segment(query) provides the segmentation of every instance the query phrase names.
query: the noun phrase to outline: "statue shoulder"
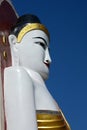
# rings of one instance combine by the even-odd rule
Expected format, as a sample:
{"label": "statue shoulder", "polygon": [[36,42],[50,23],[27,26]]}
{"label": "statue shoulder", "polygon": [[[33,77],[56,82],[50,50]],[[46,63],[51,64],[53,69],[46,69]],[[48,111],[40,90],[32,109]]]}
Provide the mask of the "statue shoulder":
{"label": "statue shoulder", "polygon": [[29,81],[31,85],[32,84],[32,80],[29,74],[23,67],[19,66],[9,66],[11,67],[6,67],[4,70],[4,77],[7,78],[8,78],[13,81],[13,80],[18,81],[18,80],[22,82],[20,83],[27,82],[29,83]]}

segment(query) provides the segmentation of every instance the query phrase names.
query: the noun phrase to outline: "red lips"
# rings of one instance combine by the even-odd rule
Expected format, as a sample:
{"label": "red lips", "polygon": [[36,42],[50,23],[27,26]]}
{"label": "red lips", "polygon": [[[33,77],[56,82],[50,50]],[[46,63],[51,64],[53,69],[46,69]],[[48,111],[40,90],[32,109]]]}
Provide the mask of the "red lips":
{"label": "red lips", "polygon": [[49,69],[50,65],[50,64],[45,62],[44,63]]}

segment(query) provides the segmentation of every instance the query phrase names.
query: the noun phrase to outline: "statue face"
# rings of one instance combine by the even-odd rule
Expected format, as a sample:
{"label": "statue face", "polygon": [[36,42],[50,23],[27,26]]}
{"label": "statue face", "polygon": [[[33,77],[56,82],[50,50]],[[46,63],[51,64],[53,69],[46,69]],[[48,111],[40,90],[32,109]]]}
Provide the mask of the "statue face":
{"label": "statue face", "polygon": [[51,62],[51,60],[49,52],[49,41],[48,37],[43,31],[39,30],[33,30],[25,34],[23,38],[20,43],[17,43],[16,45],[18,49],[18,52],[20,65],[33,70],[34,71],[38,72],[42,77],[43,79],[47,79],[48,78],[49,70],[49,66]]}

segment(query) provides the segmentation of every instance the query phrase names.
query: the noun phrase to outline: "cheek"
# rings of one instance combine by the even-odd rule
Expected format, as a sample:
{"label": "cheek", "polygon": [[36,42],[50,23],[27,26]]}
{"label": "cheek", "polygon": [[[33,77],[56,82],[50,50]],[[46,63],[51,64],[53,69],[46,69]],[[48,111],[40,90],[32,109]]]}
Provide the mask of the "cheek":
{"label": "cheek", "polygon": [[33,57],[34,55],[34,60],[36,58],[38,60],[43,61],[45,57],[45,52],[42,47],[38,46],[34,46],[32,52]]}
{"label": "cheek", "polygon": [[33,63],[34,63],[34,65],[38,63],[36,62],[40,63],[44,61],[45,55],[45,50],[41,47],[39,45],[27,43],[26,47],[24,43],[24,46],[22,43],[20,48],[19,51],[20,57],[22,60],[23,61],[30,63],[28,62]]}

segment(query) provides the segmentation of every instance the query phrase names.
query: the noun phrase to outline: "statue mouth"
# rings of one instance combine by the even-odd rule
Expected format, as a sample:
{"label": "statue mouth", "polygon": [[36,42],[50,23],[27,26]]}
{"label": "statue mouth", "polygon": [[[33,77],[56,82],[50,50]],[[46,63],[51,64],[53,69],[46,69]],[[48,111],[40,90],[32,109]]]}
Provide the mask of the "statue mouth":
{"label": "statue mouth", "polygon": [[50,65],[50,64],[45,62],[44,63],[49,69]]}

